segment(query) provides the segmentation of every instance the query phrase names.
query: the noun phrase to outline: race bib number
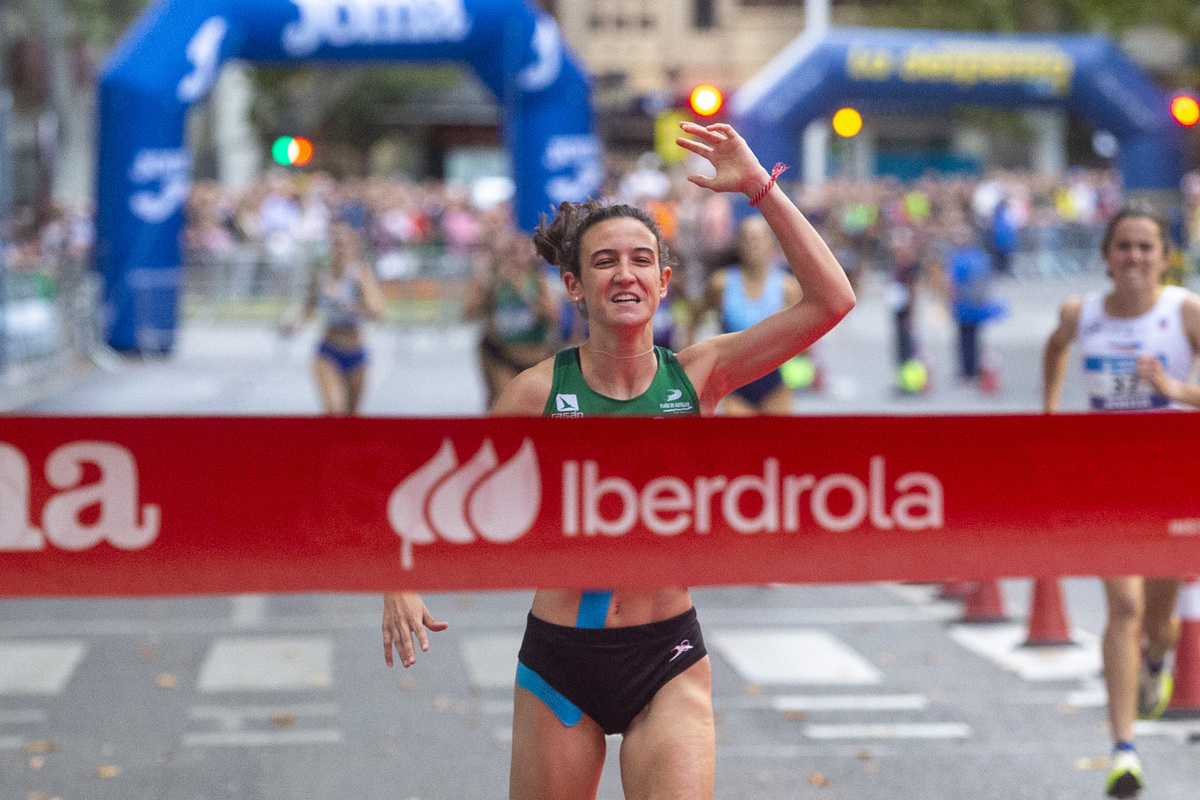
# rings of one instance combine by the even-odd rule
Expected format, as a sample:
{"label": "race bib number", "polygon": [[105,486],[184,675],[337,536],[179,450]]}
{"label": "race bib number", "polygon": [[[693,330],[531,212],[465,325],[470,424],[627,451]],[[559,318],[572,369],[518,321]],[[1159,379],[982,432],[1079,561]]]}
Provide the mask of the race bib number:
{"label": "race bib number", "polygon": [[1141,410],[1167,407],[1169,400],[1156,391],[1153,386],[1139,379],[1136,373],[1137,355],[1122,355],[1118,356],[1098,356],[1085,358],[1084,367],[1085,384],[1089,397],[1091,408],[1101,410]]}

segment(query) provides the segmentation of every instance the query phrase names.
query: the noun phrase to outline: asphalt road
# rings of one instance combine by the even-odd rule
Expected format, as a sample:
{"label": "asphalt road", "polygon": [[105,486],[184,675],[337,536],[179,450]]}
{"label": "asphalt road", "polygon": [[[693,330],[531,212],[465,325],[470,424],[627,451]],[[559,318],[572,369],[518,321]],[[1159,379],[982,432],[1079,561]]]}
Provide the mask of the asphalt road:
{"label": "asphalt road", "polygon": [[[387,670],[381,656],[378,597],[359,595],[293,595],[121,600],[0,601],[0,800],[187,799],[504,798],[507,791],[513,669],[529,592],[429,595],[428,604],[451,625],[411,670]],[[1023,648],[1029,581],[1005,581],[1007,625],[961,625],[959,605],[935,599],[932,587],[897,585],[736,587],[694,591],[713,662],[718,738],[717,797],[755,800],[771,798],[1100,798],[1109,748],[1095,639],[1103,623],[1103,603],[1096,580],[1064,581],[1078,646],[1046,651]],[[953,330],[936,303],[925,306],[920,329],[934,381],[928,394],[901,398],[891,388],[889,321],[878,284],[864,287],[857,310],[822,342],[819,356],[828,372],[825,392],[796,396],[796,411],[807,414],[1017,413],[1038,411],[1040,400],[1039,354],[1061,298],[1100,283],[1094,278],[1004,284],[1014,312],[986,334],[1002,365],[1000,393],[985,395],[953,378]],[[22,409],[31,414],[311,414],[319,409],[309,370],[313,330],[284,341],[268,326],[194,323],[184,327],[175,356],[96,369]],[[479,414],[484,394],[472,361],[473,330],[453,329],[377,329],[371,333],[371,372],[365,410],[368,415]],[[1200,784],[1200,720],[1147,724],[1138,735],[1149,782],[1146,798],[1195,798]],[[599,798],[620,798],[614,738]],[[1075,381],[1065,405],[1083,408]]]}

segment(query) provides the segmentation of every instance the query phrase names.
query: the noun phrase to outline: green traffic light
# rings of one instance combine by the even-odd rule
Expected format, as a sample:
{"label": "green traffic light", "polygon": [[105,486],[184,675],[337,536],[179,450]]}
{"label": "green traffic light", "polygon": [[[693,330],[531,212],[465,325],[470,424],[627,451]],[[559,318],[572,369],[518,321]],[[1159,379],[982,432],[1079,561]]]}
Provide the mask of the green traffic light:
{"label": "green traffic light", "polygon": [[271,154],[274,161],[280,165],[287,166],[292,164],[292,160],[290,152],[293,142],[293,137],[288,136],[284,136],[276,139],[271,148]]}

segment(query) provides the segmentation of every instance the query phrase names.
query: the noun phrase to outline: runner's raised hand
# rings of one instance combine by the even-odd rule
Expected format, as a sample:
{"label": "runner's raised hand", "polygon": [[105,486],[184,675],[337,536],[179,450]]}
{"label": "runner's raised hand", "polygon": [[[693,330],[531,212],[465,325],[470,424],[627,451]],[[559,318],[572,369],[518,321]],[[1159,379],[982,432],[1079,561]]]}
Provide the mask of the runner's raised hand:
{"label": "runner's raised hand", "polygon": [[679,137],[675,140],[677,144],[709,161],[716,168],[716,176],[689,175],[688,180],[696,185],[718,192],[741,192],[752,198],[768,181],[771,175],[762,166],[744,139],[728,124],[720,123],[704,126],[691,122],[682,122],[680,128],[696,138]]}

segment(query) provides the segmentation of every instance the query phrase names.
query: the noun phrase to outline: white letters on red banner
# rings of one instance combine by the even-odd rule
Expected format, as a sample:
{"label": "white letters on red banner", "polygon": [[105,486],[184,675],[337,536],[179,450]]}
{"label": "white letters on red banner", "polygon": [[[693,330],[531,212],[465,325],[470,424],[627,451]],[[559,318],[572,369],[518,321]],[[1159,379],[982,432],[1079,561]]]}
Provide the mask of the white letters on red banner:
{"label": "white letters on red banner", "polygon": [[1200,471],[1193,453],[1200,429],[1200,414],[903,418],[615,419],[114,419],[4,418],[0,424],[0,596],[28,596],[320,591],[434,590],[856,581],[1121,574],[1174,575],[1200,572]]}

